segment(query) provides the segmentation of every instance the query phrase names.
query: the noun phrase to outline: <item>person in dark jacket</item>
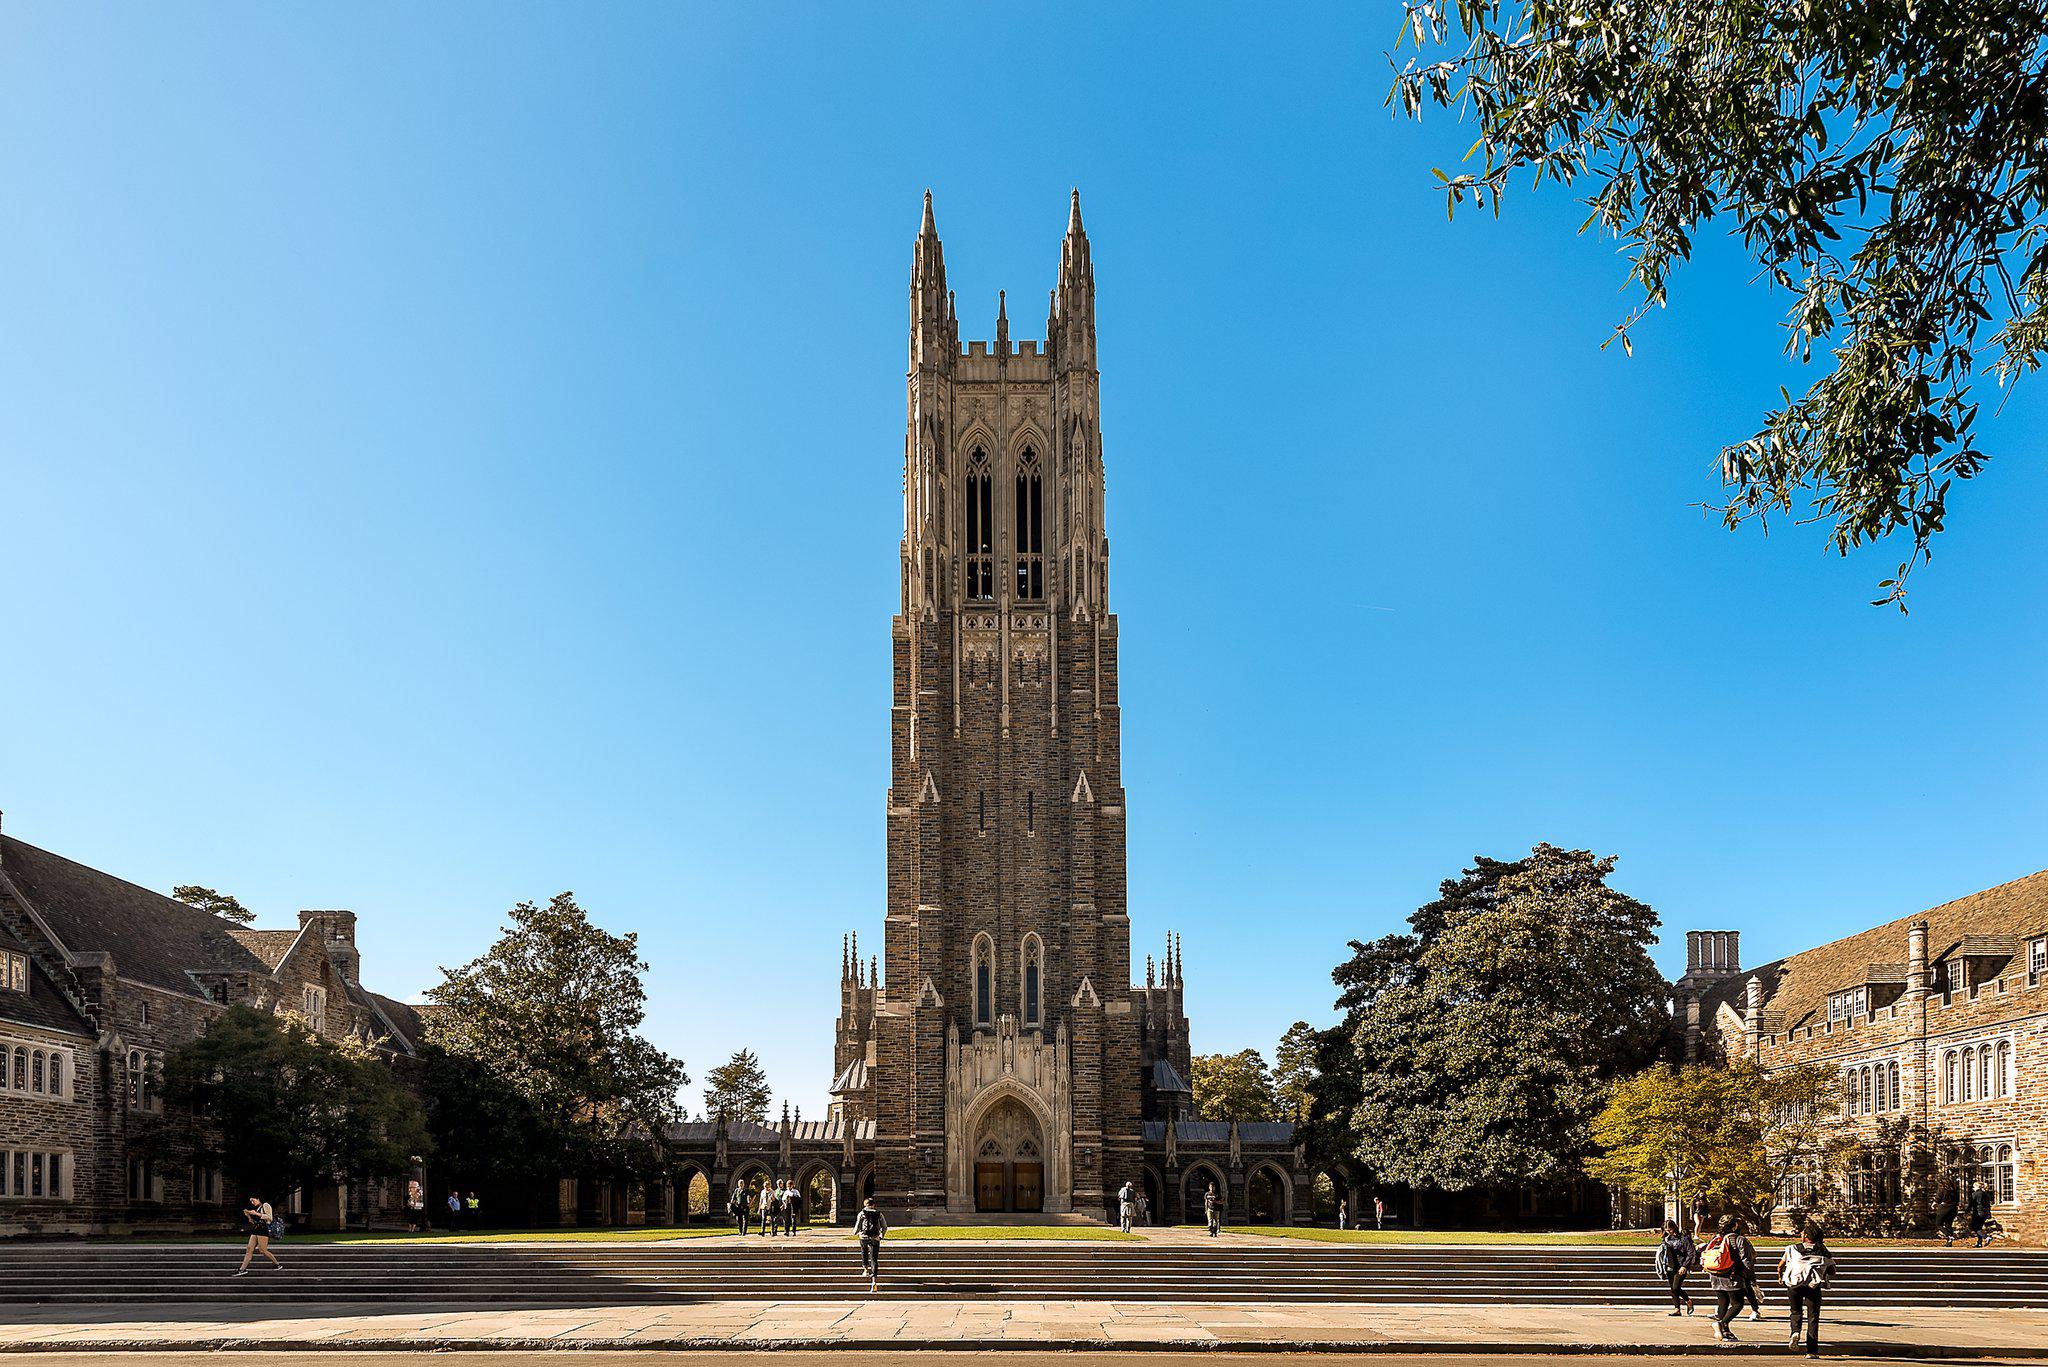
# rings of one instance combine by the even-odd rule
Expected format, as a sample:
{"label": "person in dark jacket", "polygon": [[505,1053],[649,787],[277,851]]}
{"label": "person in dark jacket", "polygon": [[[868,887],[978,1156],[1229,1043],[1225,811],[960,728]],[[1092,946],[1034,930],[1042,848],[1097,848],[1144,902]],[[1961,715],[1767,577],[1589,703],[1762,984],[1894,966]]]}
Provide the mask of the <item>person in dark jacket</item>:
{"label": "person in dark jacket", "polygon": [[1222,1200],[1213,1181],[1207,1185],[1204,1200],[1204,1208],[1208,1233],[1212,1238],[1219,1235],[1222,1218]]}
{"label": "person in dark jacket", "polygon": [[1740,1217],[1730,1216],[1721,1221],[1720,1232],[1702,1249],[1702,1263],[1716,1296],[1715,1330],[1718,1339],[1724,1342],[1737,1341],[1729,1326],[1742,1306],[1744,1285],[1754,1277],[1754,1249],[1744,1234]]}
{"label": "person in dark jacket", "polygon": [[1737,1264],[1743,1271],[1741,1295],[1738,1304],[1738,1314],[1743,1303],[1749,1306],[1748,1318],[1752,1321],[1764,1320],[1759,1296],[1755,1249],[1746,1236],[1746,1223],[1738,1217],[1736,1224],[1736,1235],[1748,1255]]}
{"label": "person in dark jacket", "polygon": [[1959,1206],[1959,1188],[1954,1176],[1946,1176],[1941,1181],[1936,1191],[1932,1204],[1932,1212],[1935,1226],[1942,1236],[1945,1246],[1953,1243],[1955,1231],[1955,1221]]}
{"label": "person in dark jacket", "polygon": [[866,1199],[854,1222],[854,1231],[859,1244],[863,1270],[870,1280],[870,1291],[877,1290],[879,1278],[879,1253],[881,1240],[886,1232],[886,1220],[877,1207],[874,1198]]}
{"label": "person in dark jacket", "polygon": [[1789,1344],[1795,1350],[1800,1347],[1803,1322],[1806,1357],[1819,1357],[1819,1329],[1822,1294],[1834,1277],[1836,1263],[1824,1242],[1823,1232],[1817,1223],[1808,1221],[1798,1242],[1787,1247],[1781,1256],[1778,1280],[1787,1287],[1790,1301],[1790,1325]]}
{"label": "person in dark jacket", "polygon": [[747,1186],[742,1182],[734,1185],[729,1197],[728,1210],[736,1225],[738,1234],[742,1236],[747,1234],[750,1222],[751,1208]]}
{"label": "person in dark jacket", "polygon": [[1991,1209],[1993,1204],[1993,1193],[1990,1185],[1986,1183],[1977,1186],[1970,1195],[1970,1231],[1977,1247],[1984,1247],[1990,1240]]}
{"label": "person in dark jacket", "polygon": [[1697,1253],[1691,1238],[1683,1231],[1675,1220],[1666,1220],[1655,1258],[1655,1270],[1658,1277],[1666,1283],[1674,1308],[1668,1313],[1674,1317],[1695,1312],[1694,1299],[1683,1286]]}

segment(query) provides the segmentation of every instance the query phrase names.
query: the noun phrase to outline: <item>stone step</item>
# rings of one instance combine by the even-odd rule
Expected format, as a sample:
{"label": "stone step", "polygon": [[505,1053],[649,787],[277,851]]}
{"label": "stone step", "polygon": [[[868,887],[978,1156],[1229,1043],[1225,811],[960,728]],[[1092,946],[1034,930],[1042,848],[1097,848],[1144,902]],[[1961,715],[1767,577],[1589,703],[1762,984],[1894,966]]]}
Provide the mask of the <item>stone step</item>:
{"label": "stone step", "polygon": [[[229,1278],[240,1244],[114,1245],[25,1244],[0,1247],[0,1304],[195,1304],[556,1305],[645,1304],[704,1299],[840,1300],[867,1295],[851,1239],[784,1245],[291,1245],[279,1245],[287,1269]],[[1656,1305],[1666,1298],[1645,1248],[1418,1245],[1123,1245],[936,1243],[897,1240],[885,1249],[886,1294],[900,1298]],[[1830,1303],[2048,1308],[2048,1255],[2019,1251],[1892,1250],[1848,1251]]]}

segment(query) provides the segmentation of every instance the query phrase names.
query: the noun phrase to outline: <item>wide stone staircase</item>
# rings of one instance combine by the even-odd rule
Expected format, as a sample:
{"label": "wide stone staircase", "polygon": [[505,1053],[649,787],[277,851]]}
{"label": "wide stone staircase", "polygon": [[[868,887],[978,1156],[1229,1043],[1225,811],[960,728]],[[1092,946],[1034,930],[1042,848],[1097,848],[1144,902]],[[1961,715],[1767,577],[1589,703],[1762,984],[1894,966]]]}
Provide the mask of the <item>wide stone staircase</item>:
{"label": "wide stone staircase", "polygon": [[[446,1244],[278,1245],[285,1268],[229,1278],[240,1257],[239,1244],[18,1243],[0,1246],[0,1303],[202,1307],[209,1304],[398,1307],[618,1306],[729,1300],[865,1299],[869,1295],[851,1239],[780,1243]],[[1631,1305],[1652,1306],[1665,1298],[1646,1247],[1413,1246],[1290,1243],[1098,1244],[895,1240],[886,1245],[881,1296],[896,1298]],[[1830,1306],[2048,1307],[2048,1254],[2031,1251],[1843,1248]],[[1783,1307],[1783,1289],[1766,1284],[1766,1299]],[[1775,1267],[1776,1245],[1759,1246],[1765,1265]]]}

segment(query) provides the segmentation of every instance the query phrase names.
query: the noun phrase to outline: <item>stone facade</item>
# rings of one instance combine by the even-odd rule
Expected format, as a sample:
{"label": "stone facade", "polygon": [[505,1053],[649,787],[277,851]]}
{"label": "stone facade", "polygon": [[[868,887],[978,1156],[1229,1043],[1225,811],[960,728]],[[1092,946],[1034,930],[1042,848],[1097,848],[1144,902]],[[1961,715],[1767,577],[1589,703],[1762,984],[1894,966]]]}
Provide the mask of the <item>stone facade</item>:
{"label": "stone facade", "polygon": [[900,614],[894,619],[886,914],[881,962],[865,967],[849,941],[835,1051],[834,1118],[873,1123],[875,1194],[886,1207],[917,1213],[1027,1210],[1103,1214],[1123,1183],[1147,1180],[1147,1120],[1160,1122],[1157,1160],[1166,1161],[1163,1127],[1186,1101],[1189,1048],[1177,943],[1132,987],[1116,617],[1111,611],[1092,256],[1074,195],[1042,343],[1010,340],[1006,298],[998,297],[995,341],[963,344],[929,196],[912,259]]}
{"label": "stone facade", "polygon": [[[1735,932],[1694,932],[1688,937],[1688,970],[1675,987],[1674,1002],[1683,1055],[1689,1062],[1747,1056],[1769,1068],[1821,1062],[1842,1070],[1845,1111],[1866,1142],[1843,1196],[1851,1204],[1898,1204],[1903,1174],[1922,1173],[1932,1184],[1947,1175],[1966,1188],[1988,1184],[1994,1195],[1993,1213],[2016,1238],[2048,1241],[2048,1168],[2042,1160],[2048,1141],[2048,871],[1968,896],[1748,971],[1742,970]],[[1915,1136],[1903,1152],[1892,1147],[1901,1133]]]}
{"label": "stone facade", "polygon": [[[242,1196],[218,1173],[175,1158],[191,1118],[168,1108],[156,1089],[162,1061],[231,1004],[300,1011],[324,1031],[378,1040],[395,1056],[410,1055],[420,1025],[411,1008],[362,988],[354,915],[346,911],[302,911],[297,930],[251,930],[4,835],[0,837],[0,1047],[6,1058],[0,1088],[0,1235],[196,1228],[231,1223]],[[329,1189],[273,1198],[320,1227],[404,1218],[399,1183],[372,1192]]]}

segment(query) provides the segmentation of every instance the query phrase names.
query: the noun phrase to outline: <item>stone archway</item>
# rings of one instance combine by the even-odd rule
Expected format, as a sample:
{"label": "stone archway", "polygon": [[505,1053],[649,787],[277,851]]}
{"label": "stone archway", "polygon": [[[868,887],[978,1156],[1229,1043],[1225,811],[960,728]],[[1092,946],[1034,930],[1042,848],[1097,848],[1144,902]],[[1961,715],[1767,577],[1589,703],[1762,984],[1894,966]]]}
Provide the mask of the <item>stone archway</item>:
{"label": "stone archway", "polygon": [[1045,1134],[1034,1113],[1015,1096],[999,1097],[981,1113],[969,1139],[973,1165],[974,1209],[983,1212],[1044,1211],[1046,1203],[1047,1152]]}

